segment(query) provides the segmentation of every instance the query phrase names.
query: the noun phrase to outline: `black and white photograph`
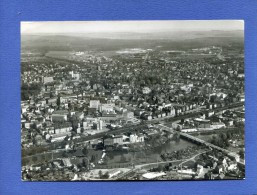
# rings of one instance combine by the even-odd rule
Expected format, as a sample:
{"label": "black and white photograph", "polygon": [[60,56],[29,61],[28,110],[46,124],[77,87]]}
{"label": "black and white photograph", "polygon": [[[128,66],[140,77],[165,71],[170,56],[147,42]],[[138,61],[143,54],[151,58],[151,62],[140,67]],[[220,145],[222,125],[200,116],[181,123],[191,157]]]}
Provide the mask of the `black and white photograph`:
{"label": "black and white photograph", "polygon": [[135,20],[130,21],[24,21],[20,23],[21,48],[20,52],[21,74],[21,110],[17,110],[21,115],[21,181],[109,181],[184,180],[188,181],[203,180],[232,180],[245,179],[245,119],[244,20]]}

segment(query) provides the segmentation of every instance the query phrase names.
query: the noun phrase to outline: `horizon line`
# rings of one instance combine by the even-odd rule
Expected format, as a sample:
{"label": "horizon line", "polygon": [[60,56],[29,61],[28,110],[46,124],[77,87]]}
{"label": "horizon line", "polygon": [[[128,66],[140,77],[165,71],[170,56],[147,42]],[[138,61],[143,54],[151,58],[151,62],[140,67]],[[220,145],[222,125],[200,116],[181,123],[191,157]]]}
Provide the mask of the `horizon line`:
{"label": "horizon line", "polygon": [[48,34],[51,33],[56,34],[81,33],[127,33],[151,33],[174,32],[178,32],[209,31],[223,31],[244,30],[244,20],[141,20],[139,21],[54,21],[24,22],[20,22],[20,29],[21,34],[31,34],[44,33]]}

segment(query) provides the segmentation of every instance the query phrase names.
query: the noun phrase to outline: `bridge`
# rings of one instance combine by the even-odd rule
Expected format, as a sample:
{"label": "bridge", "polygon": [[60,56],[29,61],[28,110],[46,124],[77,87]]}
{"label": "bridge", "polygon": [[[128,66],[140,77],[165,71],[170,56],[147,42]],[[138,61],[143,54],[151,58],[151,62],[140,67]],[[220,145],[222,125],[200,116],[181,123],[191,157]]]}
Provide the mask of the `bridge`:
{"label": "bridge", "polygon": [[[207,146],[207,147],[215,149],[222,152],[227,155],[236,159],[238,163],[244,166],[245,166],[245,164],[244,160],[240,159],[238,154],[235,153],[225,149],[217,146],[208,142],[193,136],[186,133],[180,132],[179,132],[181,137],[188,140]],[[155,125],[163,129],[172,133],[178,132],[171,128],[163,125],[161,124],[157,124],[159,125]]]}
{"label": "bridge", "polygon": [[[147,124],[157,123],[161,121],[169,120],[169,123],[183,119],[191,118],[196,116],[202,112],[203,111],[197,111],[199,112],[189,113],[177,116],[172,116],[160,118],[144,121],[144,123],[142,124],[135,124],[128,126],[126,126],[116,129],[106,132],[103,132],[88,136],[76,139],[76,143],[79,143],[87,141],[94,139],[98,139],[108,134],[118,134],[126,132],[130,132],[131,130],[136,129],[143,127]],[[244,102],[238,102],[227,106],[218,108],[212,109],[213,111],[218,112],[229,109],[234,109],[240,107],[244,105]],[[60,142],[56,142],[52,143],[47,144],[49,145],[43,146],[39,146],[44,149],[44,151],[52,150],[56,150],[58,147],[62,145],[62,143]],[[37,146],[33,146],[31,147],[26,149],[26,151],[29,151],[34,154],[36,154],[30,151],[34,150],[35,150],[39,147]],[[26,156],[30,156],[32,155],[23,155]],[[24,148],[22,152],[24,154]],[[38,151],[37,154],[39,153]]]}

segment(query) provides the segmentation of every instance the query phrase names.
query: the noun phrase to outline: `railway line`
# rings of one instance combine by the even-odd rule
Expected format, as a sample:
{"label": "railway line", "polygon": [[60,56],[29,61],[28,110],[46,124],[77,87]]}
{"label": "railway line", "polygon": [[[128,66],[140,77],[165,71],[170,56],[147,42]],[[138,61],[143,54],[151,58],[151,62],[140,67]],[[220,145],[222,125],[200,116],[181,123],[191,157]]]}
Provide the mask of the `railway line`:
{"label": "railway line", "polygon": [[[147,124],[160,124],[158,123],[163,122],[166,124],[171,124],[176,121],[183,119],[185,119],[192,118],[198,116],[201,112],[202,114],[203,110],[201,110],[198,112],[185,114],[183,115],[171,117],[167,117],[159,118],[151,120],[146,120],[139,124],[122,127],[118,129],[111,130],[107,132],[104,132],[79,138],[75,140],[77,144],[95,139],[99,139],[105,136],[113,134],[119,134],[129,132],[133,130],[140,129],[146,127]],[[232,109],[243,106],[245,102],[239,102],[224,107],[212,109],[212,111],[219,112],[225,110]],[[61,146],[63,144],[60,142],[56,142],[46,145],[48,146],[43,146],[44,151],[55,150]],[[32,147],[28,149],[25,150],[31,150],[34,148],[38,148],[36,147]]]}

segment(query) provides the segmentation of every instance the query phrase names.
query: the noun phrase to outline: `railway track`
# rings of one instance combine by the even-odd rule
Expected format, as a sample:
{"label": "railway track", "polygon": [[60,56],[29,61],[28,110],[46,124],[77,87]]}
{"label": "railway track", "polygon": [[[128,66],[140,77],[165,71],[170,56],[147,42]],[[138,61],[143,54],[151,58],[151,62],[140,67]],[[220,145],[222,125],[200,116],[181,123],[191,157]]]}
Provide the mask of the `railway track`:
{"label": "railway track", "polygon": [[[129,132],[132,130],[139,129],[145,127],[146,127],[147,124],[156,124],[160,122],[165,122],[166,126],[167,124],[171,124],[176,121],[183,119],[192,118],[197,116],[201,113],[205,111],[206,110],[200,110],[199,112],[191,113],[178,116],[171,117],[167,117],[155,119],[151,120],[143,121],[143,123],[128,126],[106,132],[99,133],[97,134],[79,138],[74,141],[79,144],[79,143],[92,140],[95,139],[99,139],[107,135],[115,134],[119,134]],[[231,109],[243,106],[244,104],[244,102],[237,102],[239,103],[232,104],[224,107],[212,109],[212,111],[219,112],[225,110]],[[61,146],[63,144],[60,142],[51,143],[48,145],[43,147],[45,151],[52,150],[54,150]],[[28,150],[31,150],[36,148],[38,147],[32,147]]]}

